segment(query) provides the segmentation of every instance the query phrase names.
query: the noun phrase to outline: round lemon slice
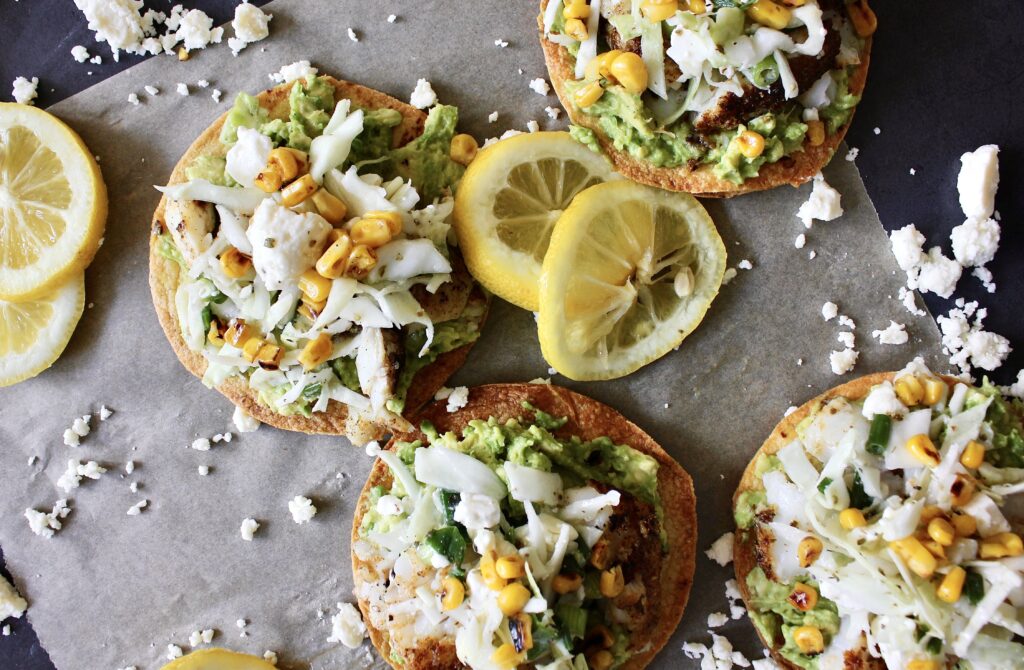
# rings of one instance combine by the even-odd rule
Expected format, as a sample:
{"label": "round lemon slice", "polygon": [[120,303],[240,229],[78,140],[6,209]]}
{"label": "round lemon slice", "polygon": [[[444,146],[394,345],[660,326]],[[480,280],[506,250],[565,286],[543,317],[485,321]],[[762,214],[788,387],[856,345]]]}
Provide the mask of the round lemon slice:
{"label": "round lemon slice", "polygon": [[82,314],[85,300],[84,275],[78,274],[48,297],[14,303],[0,300],[0,387],[8,386],[38,374],[52,365],[64,350]]}
{"label": "round lemon slice", "polygon": [[0,103],[0,299],[13,301],[46,296],[84,270],[98,249],[107,213],[107,195],[100,171],[93,157],[77,134],[53,115],[30,106]]}
{"label": "round lemon slice", "polygon": [[539,132],[519,135],[501,141],[481,151],[468,168],[457,190],[454,213],[454,224],[460,247],[470,272],[491,292],[512,303],[532,311],[538,311],[538,284],[542,265],[554,224],[576,195],[588,187],[617,178],[606,159],[573,139],[567,132]]}
{"label": "round lemon slice", "polygon": [[676,346],[698,326],[720,288],[726,265],[726,249],[709,215],[694,197],[624,181],[597,185],[582,192],[560,218],[553,233],[540,280],[539,337],[544,357],[558,372],[574,380],[602,380],[622,377],[661,357]]}
{"label": "round lemon slice", "polygon": [[263,658],[219,648],[212,648],[195,651],[178,658],[163,666],[161,670],[276,670],[276,666]]}

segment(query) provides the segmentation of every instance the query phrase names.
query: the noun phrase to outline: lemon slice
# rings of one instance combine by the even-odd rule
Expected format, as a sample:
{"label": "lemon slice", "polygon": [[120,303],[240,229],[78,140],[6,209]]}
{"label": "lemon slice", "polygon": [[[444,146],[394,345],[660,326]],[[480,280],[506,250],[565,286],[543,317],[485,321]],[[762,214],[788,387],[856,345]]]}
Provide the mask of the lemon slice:
{"label": "lemon slice", "polygon": [[13,301],[46,296],[84,270],[94,256],[103,233],[107,210],[107,195],[97,163],[78,135],[53,115],[30,106],[0,103],[0,299]]}
{"label": "lemon slice", "polygon": [[85,298],[84,275],[78,274],[48,297],[14,303],[0,300],[0,387],[8,386],[38,374],[52,365],[64,350],[82,314]]}
{"label": "lemon slice", "polygon": [[555,222],[577,194],[586,188],[616,178],[611,166],[604,158],[573,139],[567,132],[538,132],[519,135],[501,141],[481,151],[467,169],[458,188],[454,212],[454,223],[461,250],[471,273],[491,292],[506,300],[531,311],[538,311],[538,285],[541,268]]}
{"label": "lemon slice", "polygon": [[557,222],[543,266],[540,285],[539,337],[544,358],[560,373],[574,380],[601,380],[622,377],[659,358],[678,345],[700,323],[720,287],[726,266],[726,250],[711,218],[694,197],[624,181],[596,185],[580,194]]}
{"label": "lemon slice", "polygon": [[196,651],[176,659],[163,666],[161,670],[276,670],[276,666],[263,658],[218,648],[210,648]]}

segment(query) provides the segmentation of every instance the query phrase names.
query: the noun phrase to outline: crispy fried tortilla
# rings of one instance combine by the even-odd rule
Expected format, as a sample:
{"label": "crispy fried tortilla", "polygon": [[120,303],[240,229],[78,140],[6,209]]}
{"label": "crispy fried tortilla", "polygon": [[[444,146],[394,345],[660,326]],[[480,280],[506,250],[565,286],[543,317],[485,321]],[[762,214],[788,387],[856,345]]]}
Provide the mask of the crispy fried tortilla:
{"label": "crispy fried tortilla", "polygon": [[[655,458],[658,462],[658,489],[664,509],[664,521],[668,544],[667,553],[662,553],[658,542],[648,542],[649,550],[637,552],[636,560],[646,562],[644,582],[655,587],[656,595],[645,617],[649,634],[631,642],[636,654],[622,667],[631,670],[646,667],[675,631],[687,603],[695,567],[697,524],[695,495],[691,478],[684,469],[647,434],[616,411],[598,401],[559,387],[539,384],[495,384],[470,389],[468,405],[449,414],[444,401],[426,407],[414,422],[430,421],[441,434],[451,430],[458,433],[472,420],[493,417],[500,421],[533,415],[523,407],[524,401],[555,417],[568,417],[567,423],[554,434],[565,437],[574,435],[586,440],[604,436]],[[360,597],[359,602],[372,641],[385,660],[398,670],[436,670],[465,668],[457,658],[453,639],[415,649],[393,649],[390,643],[389,632],[372,626],[368,602]],[[378,458],[362,491],[354,516],[352,535],[353,546],[360,541],[359,531],[371,491],[376,486],[390,487],[392,480],[391,470]],[[361,583],[380,582],[393,577],[378,572],[375,564],[361,560],[353,550],[353,572],[357,594]],[[393,449],[396,441],[426,440],[419,430],[393,437],[387,448]],[[604,537],[595,546],[594,557],[601,553]],[[404,660],[401,665],[392,657],[393,652]],[[608,528],[617,526],[614,514]],[[634,498],[625,495],[623,503]],[[626,526],[631,519],[620,519]]]}
{"label": "crispy fried tortilla", "polygon": [[[175,306],[175,293],[179,284],[181,271],[178,265],[157,252],[159,236],[173,226],[183,230],[203,228],[202,217],[212,217],[212,206],[199,203],[182,203],[174,207],[165,195],[154,213],[150,242],[150,284],[153,301],[160,323],[179,360],[193,374],[202,379],[208,364],[200,353],[191,351],[183,340]],[[358,416],[350,416],[344,404],[331,400],[326,411],[313,413],[309,418],[300,415],[286,416],[276,413],[257,400],[257,395],[242,379],[230,378],[216,388],[229,399],[261,422],[280,428],[308,433],[345,435],[358,444],[383,437],[389,430],[408,428],[404,421],[387,426],[378,425]],[[393,147],[403,146],[420,135],[423,131],[426,114],[388,95],[360,85],[323,76],[334,85],[337,99],[350,99],[354,106],[369,109],[391,108],[401,113],[403,121],[394,131]],[[426,311],[437,320],[447,320],[459,315],[468,303],[486,306],[488,297],[473,282],[460,257],[452,258],[454,269],[452,281],[432,296],[423,291],[419,296]],[[431,364],[419,371],[414,379],[406,405],[406,414],[410,415],[423,406],[465,360],[472,345],[468,344],[441,355]],[[218,138],[227,116],[226,112],[195,140],[176,165],[168,181],[169,185],[187,181],[185,170],[200,156],[224,156],[227,149]],[[268,111],[270,118],[287,118],[289,107],[288,95],[294,83],[287,83],[264,91],[256,96],[261,106]],[[189,243],[187,237],[175,236],[179,246]],[[486,307],[480,319],[480,327],[486,315]],[[460,306],[456,312],[452,305]]]}

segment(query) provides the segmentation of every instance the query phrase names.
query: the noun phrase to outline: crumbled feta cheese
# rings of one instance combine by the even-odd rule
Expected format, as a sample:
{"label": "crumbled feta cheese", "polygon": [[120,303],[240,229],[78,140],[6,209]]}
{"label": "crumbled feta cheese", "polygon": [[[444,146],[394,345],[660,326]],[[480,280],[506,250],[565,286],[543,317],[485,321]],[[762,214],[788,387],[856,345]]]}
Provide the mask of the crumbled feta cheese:
{"label": "crumbled feta cheese", "polygon": [[484,143],[483,148],[490,146],[499,141],[518,135],[523,134],[522,131],[517,130],[513,129],[509,129],[503,133],[500,137],[494,138],[488,138]]}
{"label": "crumbled feta cheese", "polygon": [[501,511],[497,501],[486,495],[467,492],[463,494],[453,513],[454,519],[469,529],[475,531],[496,527],[501,519]]}
{"label": "crumbled feta cheese", "polygon": [[875,135],[879,135],[881,134],[881,130],[879,127],[875,127],[873,130],[873,131]]}
{"label": "crumbled feta cheese", "polygon": [[527,122],[527,128],[528,132],[533,133],[538,132],[540,128],[539,123],[535,120],[531,120]]}
{"label": "crumbled feta cheese", "polygon": [[908,285],[923,292],[931,292],[943,298],[949,298],[953,293],[962,273],[962,268],[957,261],[944,256],[940,248],[936,246],[930,249],[925,259],[917,269],[917,276],[909,278]]}
{"label": "crumbled feta cheese", "polygon": [[235,37],[229,38],[228,43],[233,55],[236,55],[249,44],[265,39],[269,34],[269,22],[273,17],[269,14],[264,13],[261,8],[244,1],[236,6],[233,20],[231,24]]}
{"label": "crumbled feta cheese", "polygon": [[788,406],[784,413],[784,417],[788,417],[790,415],[798,409],[798,407],[794,405]]}
{"label": "crumbled feta cheese", "polygon": [[999,146],[990,144],[980,147],[973,152],[964,153],[961,157],[961,168],[958,175],[957,185],[960,204],[965,216],[981,219],[991,218],[994,211],[994,200],[999,182],[998,156]]}
{"label": "crumbled feta cheese", "polygon": [[851,371],[854,367],[860,352],[850,347],[840,351],[834,350],[830,352],[829,360],[832,372],[836,375],[841,375]]}
{"label": "crumbled feta cheese", "polygon": [[143,499],[138,502],[130,507],[127,511],[127,515],[132,516],[136,516],[141,514],[142,510],[148,506],[148,499]]}
{"label": "crumbled feta cheese", "polygon": [[859,154],[859,149],[854,147],[850,148],[845,157],[847,161],[851,162],[855,161]]}
{"label": "crumbled feta cheese", "polygon": [[198,646],[201,644],[207,644],[211,643],[215,635],[215,629],[205,629],[200,631],[193,631],[189,637],[189,644],[194,647]]}
{"label": "crumbled feta cheese", "polygon": [[383,495],[378,500],[376,507],[376,511],[383,516],[398,516],[404,513],[405,509],[401,498],[391,495]]}
{"label": "crumbled feta cheese", "polygon": [[87,19],[89,29],[95,32],[96,42],[107,42],[111,49],[115,60],[118,60],[118,50],[124,50],[130,53],[138,53],[145,34],[145,28],[140,10],[143,6],[142,0],[75,0],[75,4]]}
{"label": "crumbled feta cheese", "polygon": [[9,636],[11,632],[11,629],[9,624],[5,624],[0,630],[0,634],[2,634],[2,636]]}
{"label": "crumbled feta cheese", "polygon": [[558,108],[550,106],[546,106],[544,110],[547,114],[551,120],[556,120],[560,117],[562,110]]}
{"label": "crumbled feta cheese", "polygon": [[[202,79],[198,80],[196,85],[200,88],[206,88],[210,85],[208,80]],[[301,61],[304,63],[308,66],[308,61]],[[299,65],[297,63],[292,65]],[[289,65],[284,67],[290,67]],[[315,67],[314,69],[314,75],[315,73]],[[282,72],[284,69],[282,67]],[[270,76],[273,77],[273,75]]]}
{"label": "crumbled feta cheese", "polygon": [[[1012,350],[1009,341],[1000,335],[983,330],[983,322],[987,314],[987,309],[978,309],[978,302],[970,302],[954,308],[946,315],[937,317],[937,322],[942,333],[942,343],[946,352],[950,355],[950,363],[958,368],[965,374],[970,372],[972,365],[990,371],[999,367]],[[973,314],[975,323],[969,322]]]}
{"label": "crumbled feta cheese", "polygon": [[811,228],[815,220],[822,221],[832,221],[844,214],[841,205],[841,195],[825,181],[824,176],[820,172],[814,176],[812,191],[807,201],[801,205],[796,216],[802,221],[806,228]]}
{"label": "crumbled feta cheese", "polygon": [[795,238],[794,244],[795,248],[800,249],[804,248],[806,241],[806,235],[802,233]]}
{"label": "crumbled feta cheese", "polygon": [[834,318],[838,315],[838,307],[835,303],[828,301],[823,304],[821,311],[822,316],[826,322]]}
{"label": "crumbled feta cheese", "polygon": [[172,644],[168,644],[166,658],[169,660],[173,660],[182,657],[183,652],[180,646]]}
{"label": "crumbled feta cheese", "polygon": [[914,168],[910,168],[909,170],[909,174],[912,176],[916,175],[916,169]]}
{"label": "crumbled feta cheese", "polygon": [[497,111],[493,111],[492,113],[488,115],[488,122],[490,123],[494,123],[498,121],[499,116],[499,112]]}
{"label": "crumbled feta cheese", "polygon": [[130,93],[127,99],[129,103],[133,105],[138,106],[140,103],[137,93]]}
{"label": "crumbled feta cheese", "polygon": [[143,87],[147,94],[154,96],[158,95],[160,91],[157,87],[151,85],[147,85]]}
{"label": "crumbled feta cheese", "polygon": [[209,474],[210,470],[209,466],[205,465],[201,465],[197,467],[197,471],[200,476],[206,476]]}
{"label": "crumbled feta cheese", "polygon": [[50,513],[42,512],[29,508],[24,511],[25,516],[33,533],[46,538],[52,538],[55,531],[62,529],[61,519],[66,518],[72,509],[68,506],[66,498],[56,501]]}
{"label": "crumbled feta cheese", "polygon": [[78,488],[83,477],[91,479],[99,479],[100,475],[106,472],[106,469],[98,465],[97,461],[90,461],[84,464],[77,459],[71,459],[67,461],[67,467],[65,471],[57,481],[57,485],[66,492]]}
{"label": "crumbled feta cheese", "polygon": [[537,78],[529,81],[529,88],[536,93],[543,96],[547,96],[550,91],[550,86],[544,78]]}
{"label": "crumbled feta cheese", "polygon": [[468,402],[468,388],[463,385],[452,390],[447,399],[448,400],[446,408],[448,413],[453,413],[462,408],[465,407]]}
{"label": "crumbled feta cheese", "polygon": [[63,443],[67,446],[72,446],[76,447],[80,446],[80,436],[76,433],[70,428],[64,431],[62,435]]}
{"label": "crumbled feta cheese", "polygon": [[951,235],[952,248],[955,259],[964,267],[983,266],[993,259],[998,248],[1000,237],[1000,225],[992,218],[983,219],[971,217],[961,224],[953,228]]}
{"label": "crumbled feta cheese", "polygon": [[837,340],[847,348],[853,348],[855,344],[855,337],[853,332],[840,332],[837,336]]}
{"label": "crumbled feta cheese", "polygon": [[236,626],[240,629],[245,628],[248,624],[247,620],[243,618],[241,618],[236,620]]}
{"label": "crumbled feta cheese", "polygon": [[303,496],[297,495],[288,504],[289,510],[295,523],[300,524],[309,522],[314,517],[317,512],[317,508],[315,507],[310,499]]}
{"label": "crumbled feta cheese", "polygon": [[133,481],[129,484],[129,488],[132,493],[137,493],[138,489],[138,483]]}
{"label": "crumbled feta cheese", "polygon": [[176,86],[176,91],[179,95],[184,96],[189,96],[189,89],[187,84],[182,82],[178,82]]}
{"label": "crumbled feta cheese", "polygon": [[993,275],[991,271],[984,267],[975,267],[972,271],[972,275],[980,280],[986,291],[990,293],[994,293],[996,289],[996,285],[993,281]]}
{"label": "crumbled feta cheese", "polygon": [[708,558],[714,561],[723,567],[729,564],[733,559],[734,537],[734,533],[728,531],[716,540],[705,553]]}
{"label": "crumbled feta cheese", "polygon": [[969,334],[964,349],[969,353],[972,365],[990,371],[997,369],[1012,351],[1009,340],[998,334],[986,331],[974,331]]}
{"label": "crumbled feta cheese", "polygon": [[264,660],[265,660],[271,664],[276,666],[278,662],[278,658],[276,652],[268,650],[266,650],[263,655]]}
{"label": "crumbled feta cheese", "polygon": [[899,345],[905,344],[909,339],[904,325],[891,320],[889,326],[883,330],[874,330],[871,336],[878,339],[880,344]]}
{"label": "crumbled feta cheese", "polygon": [[349,39],[353,42],[359,42],[359,38],[355,31],[351,27],[346,30]]}
{"label": "crumbled feta cheese", "polygon": [[28,458],[27,463],[30,467],[31,466],[38,460],[38,456],[33,455]]}
{"label": "crumbled feta cheese", "polygon": [[254,518],[246,518],[241,522],[240,530],[241,538],[245,541],[252,541],[254,534],[258,529],[260,525]]}
{"label": "crumbled feta cheese", "polygon": [[71,49],[71,53],[74,59],[79,63],[84,63],[90,57],[88,52],[86,48],[80,45],[76,45]]}
{"label": "crumbled feta cheese", "polygon": [[28,605],[25,599],[19,595],[12,583],[8,582],[6,578],[0,575],[0,621],[9,617],[20,618],[26,609]]}
{"label": "crumbled feta cheese", "polygon": [[502,48],[506,48],[509,46],[509,42],[501,39],[499,38],[500,39],[496,39],[494,43],[496,47]]}
{"label": "crumbled feta cheese", "polygon": [[814,250],[810,250],[808,254],[808,258],[809,260],[813,260],[816,256],[816,251]]}
{"label": "crumbled feta cheese", "polygon": [[856,325],[854,321],[849,317],[845,315],[839,315],[837,324],[842,327],[846,327],[852,330],[856,330]]}
{"label": "crumbled feta cheese", "polygon": [[253,250],[251,256],[254,268],[269,290],[280,290],[295,283],[300,275],[312,268],[332,227],[322,216],[312,212],[296,212],[275,202],[271,197],[263,200],[255,210],[246,233]]}
{"label": "crumbled feta cheese", "polygon": [[332,631],[328,642],[340,642],[347,647],[354,649],[360,646],[367,633],[365,625],[358,609],[350,603],[337,603],[338,613],[331,617]]}
{"label": "crumbled feta cheese", "polygon": [[751,260],[744,259],[739,262],[737,266],[738,269],[749,270],[753,267]]}
{"label": "crumbled feta cheese", "polygon": [[431,83],[425,79],[418,79],[410,98],[410,104],[419,109],[425,109],[431,107],[437,103],[437,96],[432,87]]}
{"label": "crumbled feta cheese", "polygon": [[392,14],[387,17],[387,22],[392,24],[396,22],[397,18],[396,14]]}
{"label": "crumbled feta cheese", "polygon": [[917,306],[914,292],[906,287],[900,287],[898,297],[905,308],[912,314],[916,316],[923,316],[927,313],[918,307]]}
{"label": "crumbled feta cheese", "polygon": [[229,443],[232,441],[233,437],[232,433],[228,432],[227,432],[223,434],[223,440],[225,443]]}
{"label": "crumbled feta cheese", "polygon": [[222,95],[222,91],[218,89],[214,89],[211,94],[211,98],[213,99],[215,103],[219,103]]}
{"label": "crumbled feta cheese", "polygon": [[908,408],[897,398],[892,382],[886,381],[873,387],[865,398],[862,409],[863,416],[870,420],[877,414],[884,414],[893,416],[906,414]]}
{"label": "crumbled feta cheese", "polygon": [[91,419],[91,415],[85,415],[74,420],[71,429],[74,433],[81,437],[87,436],[91,431],[90,423]]}
{"label": "crumbled feta cheese", "polygon": [[182,42],[186,51],[202,49],[212,43],[220,43],[223,36],[223,27],[213,28],[213,19],[199,9],[190,9],[182,15],[174,36],[176,40]]}
{"label": "crumbled feta cheese", "polygon": [[709,628],[717,628],[726,624],[729,620],[729,616],[721,612],[714,612],[709,614],[707,620],[707,624]]}
{"label": "crumbled feta cheese", "polygon": [[99,416],[101,421],[106,421],[114,413],[107,406],[101,405]]}
{"label": "crumbled feta cheese", "polygon": [[1018,371],[1016,381],[1011,385],[1000,389],[1004,394],[1024,399],[1024,369]]}
{"label": "crumbled feta cheese", "polygon": [[[311,66],[309,60],[302,60],[284,66],[276,73],[272,73],[268,75],[270,79],[279,84],[285,84],[300,79],[314,76],[318,73],[318,69]],[[205,88],[204,81],[199,81],[198,85]]]}
{"label": "crumbled feta cheese", "polygon": [[234,426],[239,433],[248,433],[256,431],[261,425],[260,421],[247,413],[243,408],[236,406],[232,418]]}
{"label": "crumbled feta cheese", "polygon": [[910,224],[890,233],[890,239],[893,253],[900,268],[906,272],[910,272],[924,261],[925,257],[923,249],[925,238],[918,230],[914,224]]}
{"label": "crumbled feta cheese", "polygon": [[209,451],[211,447],[211,443],[209,439],[205,438],[198,438],[192,442],[190,446],[193,450],[202,451]]}

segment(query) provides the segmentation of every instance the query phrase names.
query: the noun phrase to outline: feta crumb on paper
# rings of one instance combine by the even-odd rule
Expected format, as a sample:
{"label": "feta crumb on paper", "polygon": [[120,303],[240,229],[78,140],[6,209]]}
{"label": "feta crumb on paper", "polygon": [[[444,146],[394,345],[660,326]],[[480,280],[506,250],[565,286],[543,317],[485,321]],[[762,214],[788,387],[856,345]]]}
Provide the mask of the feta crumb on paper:
{"label": "feta crumb on paper", "polygon": [[28,606],[27,601],[21,597],[11,582],[0,574],[0,621],[9,617],[20,618]]}
{"label": "feta crumb on paper", "polygon": [[158,95],[160,91],[157,87],[151,85],[147,85],[143,87],[147,94],[154,96]]}
{"label": "feta crumb on paper", "polygon": [[705,553],[708,558],[714,561],[723,567],[729,564],[733,560],[734,538],[734,533],[728,531],[716,540]]}
{"label": "feta crumb on paper", "polygon": [[65,471],[57,481],[57,486],[63,489],[67,492],[79,487],[83,477],[95,480],[107,471],[95,461],[90,461],[84,464],[77,459],[70,459],[67,463],[67,467]]}
{"label": "feta crumb on paper", "polygon": [[940,315],[936,319],[942,334],[942,342],[944,349],[950,356],[950,363],[968,375],[974,366],[989,371],[997,369],[1012,351],[1009,341],[1003,336],[983,330],[983,322],[987,315],[987,309],[978,307],[978,303],[972,301],[960,307],[954,307],[946,316]]}
{"label": "feta crumb on paper", "polygon": [[709,628],[717,628],[723,626],[729,621],[729,617],[725,613],[719,612],[713,612],[708,615],[707,624]]}
{"label": "feta crumb on paper", "polygon": [[64,431],[62,435],[63,443],[67,446],[71,446],[76,447],[80,446],[80,436],[71,429],[69,428]]}
{"label": "feta crumb on paper", "polygon": [[39,536],[47,538],[52,538],[55,532],[63,527],[61,520],[67,517],[71,511],[66,499],[60,499],[54,503],[52,510],[48,513],[29,508],[24,511],[25,516],[33,533]]}
{"label": "feta crumb on paper", "polygon": [[795,238],[794,244],[795,248],[800,249],[804,248],[806,241],[806,235],[802,233]]}
{"label": "feta crumb on paper", "polygon": [[859,149],[855,147],[851,147],[844,158],[848,161],[851,162],[855,161],[859,154]]}
{"label": "feta crumb on paper", "polygon": [[784,413],[784,417],[788,417],[790,415],[794,412],[797,411],[798,407],[794,405],[788,406]]}
{"label": "feta crumb on paper", "polygon": [[994,200],[999,182],[998,157],[999,147],[993,144],[981,146],[973,152],[964,153],[961,157],[961,167],[958,174],[957,185],[960,204],[965,216],[983,219],[992,217],[994,210]]}
{"label": "feta crumb on paper", "polygon": [[146,498],[138,502],[130,507],[127,512],[127,515],[132,516],[136,516],[140,515],[143,509],[147,507],[149,502]]}
{"label": "feta crumb on paper", "polygon": [[880,344],[895,345],[902,345],[909,341],[909,337],[903,324],[890,320],[889,326],[882,330],[876,330],[872,331],[872,337],[878,339]]}
{"label": "feta crumb on paper", "polygon": [[851,332],[844,331],[837,334],[837,339],[845,348],[852,349],[855,345],[855,335]]}
{"label": "feta crumb on paper", "polygon": [[951,235],[952,248],[955,259],[964,267],[983,266],[992,261],[998,249],[1000,238],[1000,225],[992,218],[983,218],[969,217],[965,222],[953,228]]}
{"label": "feta crumb on paper", "polygon": [[890,240],[893,253],[900,268],[906,272],[911,272],[914,268],[922,263],[925,257],[923,246],[926,240],[913,223],[891,232]]}
{"label": "feta crumb on paper", "polygon": [[558,108],[550,106],[546,106],[544,110],[547,114],[551,120],[556,120],[561,116],[562,110]]}
{"label": "feta crumb on paper", "polygon": [[859,355],[857,350],[851,348],[847,348],[841,351],[837,350],[830,351],[829,360],[832,372],[836,375],[842,375],[853,370]]}
{"label": "feta crumb on paper", "polygon": [[244,628],[248,625],[248,621],[244,618],[240,618],[236,620],[235,625],[240,629]]}
{"label": "feta crumb on paper", "polygon": [[210,471],[209,466],[203,465],[197,466],[197,471],[200,476],[207,476]]}
{"label": "feta crumb on paper", "polygon": [[501,40],[500,38],[495,40],[494,45],[500,48],[506,48],[509,46],[509,42],[505,40]]}
{"label": "feta crumb on paper", "polygon": [[91,432],[91,428],[90,424],[91,420],[91,415],[85,415],[74,420],[71,429],[74,433],[81,437],[87,436]]}
{"label": "feta crumb on paper", "polygon": [[211,447],[211,443],[209,439],[205,438],[198,438],[192,442],[190,446],[191,449],[199,451],[209,451]]}
{"label": "feta crumb on paper", "polygon": [[81,63],[86,62],[90,57],[88,52],[86,48],[80,45],[76,45],[71,49],[71,53],[76,62]]}
{"label": "feta crumb on paper", "polygon": [[803,223],[806,228],[811,228],[815,220],[822,221],[831,221],[840,217],[844,213],[841,204],[841,195],[825,181],[824,177],[820,171],[814,176],[812,191],[807,201],[798,208],[797,216]]}
{"label": "feta crumb on paper", "polygon": [[916,276],[908,277],[908,287],[916,288],[922,292],[931,292],[943,298],[949,298],[953,293],[962,274],[962,267],[956,260],[946,257],[938,246],[931,248],[923,261],[916,269]]}
{"label": "feta crumb on paper", "polygon": [[137,493],[138,489],[138,482],[132,482],[129,484],[129,488],[132,493]]}
{"label": "feta crumb on paper", "polygon": [[395,23],[398,17],[394,14],[392,14],[387,17],[387,22],[392,24]]}
{"label": "feta crumb on paper", "polygon": [[873,130],[873,131],[875,135],[879,135],[881,134],[881,130],[879,127],[875,127]]}
{"label": "feta crumb on paper", "polygon": [[[271,80],[279,84],[289,83],[293,81],[311,76],[316,76],[319,69],[312,67],[309,60],[301,60],[284,66],[276,73],[272,73],[268,75]],[[205,88],[204,83],[204,79],[197,83],[200,87]]]}
{"label": "feta crumb on paper", "polygon": [[300,495],[296,495],[288,504],[288,508],[295,523],[300,524],[307,523],[314,517],[317,512],[317,508],[315,507],[310,499]]}
{"label": "feta crumb on paper", "polygon": [[180,646],[172,644],[168,644],[166,658],[169,660],[173,660],[182,657],[183,652]]}
{"label": "feta crumb on paper", "polygon": [[490,123],[494,123],[498,121],[499,115],[498,111],[493,111],[488,117],[488,122]]}
{"label": "feta crumb on paper", "polygon": [[367,631],[359,611],[352,603],[337,603],[338,613],[331,617],[332,630],[327,642],[340,642],[347,647],[353,649],[358,648],[366,637]]}
{"label": "feta crumb on paper", "polygon": [[222,95],[222,91],[218,89],[214,89],[211,94],[211,97],[215,103],[219,103]]}
{"label": "feta crumb on paper", "polygon": [[828,301],[823,304],[821,311],[822,316],[826,322],[834,318],[838,315],[838,307],[835,303]]}
{"label": "feta crumb on paper", "polygon": [[437,103],[437,96],[430,82],[423,78],[418,79],[410,98],[410,104],[418,109],[425,109],[431,107]]}
{"label": "feta crumb on paper", "polygon": [[215,629],[206,629],[204,630],[198,630],[191,633],[189,637],[189,644],[193,647],[199,646],[201,644],[209,644],[213,639],[215,635]]}
{"label": "feta crumb on paper", "polygon": [[246,518],[241,522],[240,530],[241,538],[245,541],[251,542],[253,540],[254,534],[259,528],[260,524],[253,518]]}
{"label": "feta crumb on paper", "polygon": [[228,45],[234,57],[249,44],[265,39],[269,34],[269,23],[273,16],[264,12],[258,7],[247,2],[243,2],[236,6],[233,20],[231,25],[235,35],[228,40]]}
{"label": "feta crumb on paper", "polygon": [[838,318],[838,324],[843,327],[846,327],[852,330],[856,330],[856,325],[854,321],[849,317],[845,315],[840,315]]}
{"label": "feta crumb on paper", "polygon": [[535,78],[529,82],[529,88],[536,93],[543,96],[547,96],[550,91],[550,86],[544,78]]}
{"label": "feta crumb on paper", "polygon": [[346,32],[349,39],[353,42],[359,42],[359,38],[355,31],[350,26]]}
{"label": "feta crumb on paper", "polygon": [[256,431],[260,427],[261,422],[247,413],[244,409],[236,406],[232,418],[234,426],[239,433],[248,433]]}
{"label": "feta crumb on paper", "polygon": [[916,316],[923,316],[927,313],[918,307],[917,306],[914,292],[906,287],[901,287],[899,290],[898,297],[900,301],[907,310],[907,311]]}
{"label": "feta crumb on paper", "polygon": [[748,259],[744,259],[739,262],[737,266],[738,269],[749,270],[753,268],[752,262]]}
{"label": "feta crumb on paper", "polygon": [[[208,80],[204,79],[198,80],[196,85],[200,88],[207,88],[210,84]],[[293,66],[301,63],[305,63],[306,66],[310,65],[308,61],[301,61],[303,62],[292,64]],[[282,68],[282,72],[286,68],[292,66],[285,66],[285,68]],[[315,76],[315,68],[312,68],[314,72]],[[273,77],[273,75],[270,76]]]}
{"label": "feta crumb on paper", "polygon": [[109,409],[106,405],[101,405],[100,411],[99,413],[100,421],[106,421],[113,413],[113,411]]}
{"label": "feta crumb on paper", "polygon": [[527,129],[530,133],[534,133],[538,132],[540,128],[539,123],[535,120],[531,120],[527,122]]}
{"label": "feta crumb on paper", "polygon": [[266,650],[263,655],[264,660],[265,660],[271,664],[276,666],[278,662],[278,658],[276,652],[268,650]]}
{"label": "feta crumb on paper", "polygon": [[129,103],[133,105],[138,106],[140,103],[137,93],[130,93],[127,99]]}

